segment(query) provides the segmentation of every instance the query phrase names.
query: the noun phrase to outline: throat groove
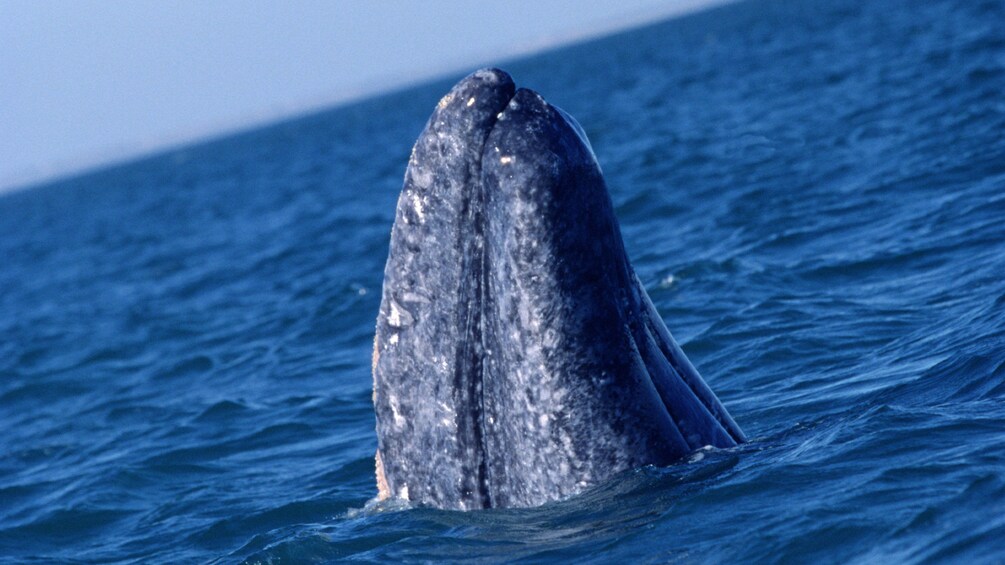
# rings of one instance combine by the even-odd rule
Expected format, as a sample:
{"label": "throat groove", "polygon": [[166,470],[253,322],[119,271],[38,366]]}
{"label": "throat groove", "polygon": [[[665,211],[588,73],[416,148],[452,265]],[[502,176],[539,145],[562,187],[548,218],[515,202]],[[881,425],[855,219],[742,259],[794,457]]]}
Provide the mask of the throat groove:
{"label": "throat groove", "polygon": [[472,507],[489,508],[493,506],[488,448],[485,435],[487,428],[484,384],[488,373],[486,358],[485,325],[490,299],[487,295],[488,286],[489,260],[485,240],[488,220],[485,215],[486,189],[482,182],[481,174],[485,143],[498,118],[487,127],[478,157],[470,162],[468,176],[469,188],[462,212],[467,230],[460,230],[458,245],[465,250],[463,270],[465,277],[460,287],[461,320],[467,340],[457,352],[455,378],[456,391],[464,396],[457,405],[469,407],[468,414],[458,412],[455,417],[460,437],[466,438],[459,447],[462,451],[462,459],[467,461],[467,474],[464,479],[462,496]]}

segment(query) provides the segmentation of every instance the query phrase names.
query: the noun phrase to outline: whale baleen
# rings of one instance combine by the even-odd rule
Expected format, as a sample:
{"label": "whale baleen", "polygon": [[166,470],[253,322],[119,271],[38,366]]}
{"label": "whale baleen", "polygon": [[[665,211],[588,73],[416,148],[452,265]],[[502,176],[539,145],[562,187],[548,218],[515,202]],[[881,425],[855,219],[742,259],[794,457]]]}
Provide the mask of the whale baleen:
{"label": "whale baleen", "polygon": [[439,102],[411,154],[392,230],[373,352],[374,399],[377,425],[377,478],[379,495],[447,509],[533,506],[572,495],[619,472],[649,464],[665,466],[704,446],[730,447],[744,441],[745,436],[672,338],[629,262],[602,173],[584,131],[574,119],[529,89],[517,89],[509,75],[497,69],[482,69],[463,79]]}

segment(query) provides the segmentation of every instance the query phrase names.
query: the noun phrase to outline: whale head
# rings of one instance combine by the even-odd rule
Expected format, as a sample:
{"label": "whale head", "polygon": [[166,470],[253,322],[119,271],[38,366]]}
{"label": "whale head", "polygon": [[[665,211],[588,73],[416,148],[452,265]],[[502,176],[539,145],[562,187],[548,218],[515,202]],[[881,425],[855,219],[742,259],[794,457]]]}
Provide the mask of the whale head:
{"label": "whale head", "polygon": [[377,422],[377,481],[381,497],[397,497],[441,508],[528,507],[567,497],[625,470],[649,464],[666,465],[703,446],[729,447],[745,440],[743,434],[674,341],[631,267],[599,164],[583,130],[573,118],[529,89],[517,89],[509,75],[497,69],[482,69],[461,80],[438,104],[412,151],[392,230],[373,353],[374,399]]}

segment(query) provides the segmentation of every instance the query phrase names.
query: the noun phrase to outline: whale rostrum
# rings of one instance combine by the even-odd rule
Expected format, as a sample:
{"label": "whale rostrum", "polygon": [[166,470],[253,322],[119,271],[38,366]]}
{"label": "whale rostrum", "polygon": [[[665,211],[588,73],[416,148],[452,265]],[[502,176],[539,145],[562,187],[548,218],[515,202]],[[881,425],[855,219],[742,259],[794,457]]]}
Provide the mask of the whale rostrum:
{"label": "whale rostrum", "polygon": [[392,230],[373,352],[374,399],[377,424],[377,479],[380,498],[395,497],[445,509],[533,506],[567,497],[625,470],[650,464],[666,465],[703,446],[729,447],[744,441],[744,435],[671,336],[629,263],[602,172],[583,130],[575,120],[531,90],[517,88],[505,71],[483,68],[460,81],[438,104],[412,151]]}

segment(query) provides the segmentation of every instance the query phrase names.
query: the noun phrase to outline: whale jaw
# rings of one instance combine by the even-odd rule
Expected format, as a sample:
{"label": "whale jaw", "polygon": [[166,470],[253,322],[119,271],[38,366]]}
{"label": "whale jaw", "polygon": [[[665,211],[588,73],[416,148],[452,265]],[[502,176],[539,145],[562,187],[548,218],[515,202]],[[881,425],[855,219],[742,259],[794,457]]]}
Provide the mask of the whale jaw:
{"label": "whale jaw", "polygon": [[703,446],[729,447],[745,440],[742,433],[675,343],[631,268],[599,165],[580,126],[533,91],[516,88],[506,72],[486,68],[463,79],[442,99],[414,147],[396,212],[375,339],[373,371],[378,441],[378,481],[382,496],[395,496],[441,508],[527,507],[570,496],[621,471],[649,464],[666,465]]}

